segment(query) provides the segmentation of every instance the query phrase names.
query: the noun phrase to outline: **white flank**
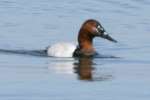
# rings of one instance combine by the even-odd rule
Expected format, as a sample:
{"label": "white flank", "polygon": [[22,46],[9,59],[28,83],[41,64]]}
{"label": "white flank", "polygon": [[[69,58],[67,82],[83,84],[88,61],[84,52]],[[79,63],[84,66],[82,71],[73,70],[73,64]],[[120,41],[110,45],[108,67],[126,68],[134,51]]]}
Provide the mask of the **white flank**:
{"label": "white flank", "polygon": [[48,56],[59,57],[72,57],[73,55],[74,50],[76,49],[76,45],[69,43],[59,43],[52,45],[48,47],[47,52]]}

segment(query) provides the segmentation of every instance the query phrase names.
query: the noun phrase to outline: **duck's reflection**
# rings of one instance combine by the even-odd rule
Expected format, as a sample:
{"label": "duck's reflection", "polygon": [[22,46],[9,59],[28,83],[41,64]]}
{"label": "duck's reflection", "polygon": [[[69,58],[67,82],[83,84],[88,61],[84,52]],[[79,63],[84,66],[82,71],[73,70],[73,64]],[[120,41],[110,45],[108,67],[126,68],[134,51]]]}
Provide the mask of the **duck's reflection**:
{"label": "duck's reflection", "polygon": [[[86,57],[81,57],[83,58],[79,58],[75,60],[71,59],[73,60],[70,60],[66,59],[62,61],[63,60],[58,60],[54,61],[49,64],[49,70],[52,72],[54,72],[54,69],[56,73],[61,74],[69,74],[70,77],[70,74],[76,74],[79,80],[95,81],[104,81],[112,78],[112,74],[110,70],[110,69],[104,67],[102,63],[102,65],[100,64],[95,64],[94,61],[96,61],[92,58]],[[76,64],[75,62],[76,60]]]}
{"label": "duck's reflection", "polygon": [[93,81],[104,81],[112,78],[112,74],[110,70],[104,68],[100,68],[99,72],[97,68],[97,71],[96,68],[94,66],[100,67],[101,66],[97,66],[94,62],[93,64],[93,58],[83,57],[84,58],[80,58],[78,61],[80,62],[74,64],[75,68],[74,66],[75,73],[78,75],[78,79],[82,80]]}
{"label": "duck's reflection", "polygon": [[74,64],[75,68],[74,66],[75,72],[76,73],[77,73],[79,79],[82,80],[93,80],[93,72],[94,68],[91,66],[93,65],[92,58],[82,57],[84,58],[80,58],[78,63],[76,63]]}

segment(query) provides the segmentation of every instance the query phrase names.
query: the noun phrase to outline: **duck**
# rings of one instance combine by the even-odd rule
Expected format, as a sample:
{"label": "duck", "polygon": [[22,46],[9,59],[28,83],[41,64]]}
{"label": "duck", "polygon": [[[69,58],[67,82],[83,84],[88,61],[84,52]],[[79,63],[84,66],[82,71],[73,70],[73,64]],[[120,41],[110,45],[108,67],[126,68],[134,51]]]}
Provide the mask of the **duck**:
{"label": "duck", "polygon": [[48,56],[55,57],[93,57],[97,55],[98,55],[98,54],[95,49],[93,43],[93,39],[96,37],[100,37],[104,39],[106,39],[112,42],[117,43],[117,40],[113,39],[106,31],[103,27],[100,22],[94,19],[89,19],[85,21],[81,26],[80,31],[79,29],[77,40],[78,40],[78,44],[76,45],[69,42],[69,43],[66,42],[58,43],[48,46],[46,51]]}

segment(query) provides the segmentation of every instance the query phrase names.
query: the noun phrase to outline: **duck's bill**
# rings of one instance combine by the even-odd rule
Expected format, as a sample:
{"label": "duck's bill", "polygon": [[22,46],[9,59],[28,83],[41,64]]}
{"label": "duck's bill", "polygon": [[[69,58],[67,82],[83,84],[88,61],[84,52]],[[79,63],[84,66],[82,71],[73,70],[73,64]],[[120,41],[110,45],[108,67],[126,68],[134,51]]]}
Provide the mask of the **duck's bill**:
{"label": "duck's bill", "polygon": [[117,43],[117,40],[113,39],[111,36],[110,37],[108,33],[104,32],[104,33],[101,37],[108,40],[113,42],[116,43]]}

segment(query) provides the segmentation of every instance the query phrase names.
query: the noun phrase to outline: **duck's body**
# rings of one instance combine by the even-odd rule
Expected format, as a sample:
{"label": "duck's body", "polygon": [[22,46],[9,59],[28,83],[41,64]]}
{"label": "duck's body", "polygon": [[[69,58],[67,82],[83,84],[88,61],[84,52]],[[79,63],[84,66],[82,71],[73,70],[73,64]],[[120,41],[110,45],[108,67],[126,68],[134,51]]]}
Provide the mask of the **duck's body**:
{"label": "duck's body", "polygon": [[107,34],[106,33],[104,29],[101,24],[97,21],[92,19],[88,19],[90,20],[85,21],[81,27],[79,32],[78,35],[78,44],[77,46],[73,44],[69,43],[59,43],[52,45],[48,47],[47,52],[48,56],[59,57],[79,57],[84,56],[89,57],[93,56],[97,54],[94,48],[93,43],[93,39],[96,37],[100,37],[104,38],[113,42],[118,42],[112,38]]}

